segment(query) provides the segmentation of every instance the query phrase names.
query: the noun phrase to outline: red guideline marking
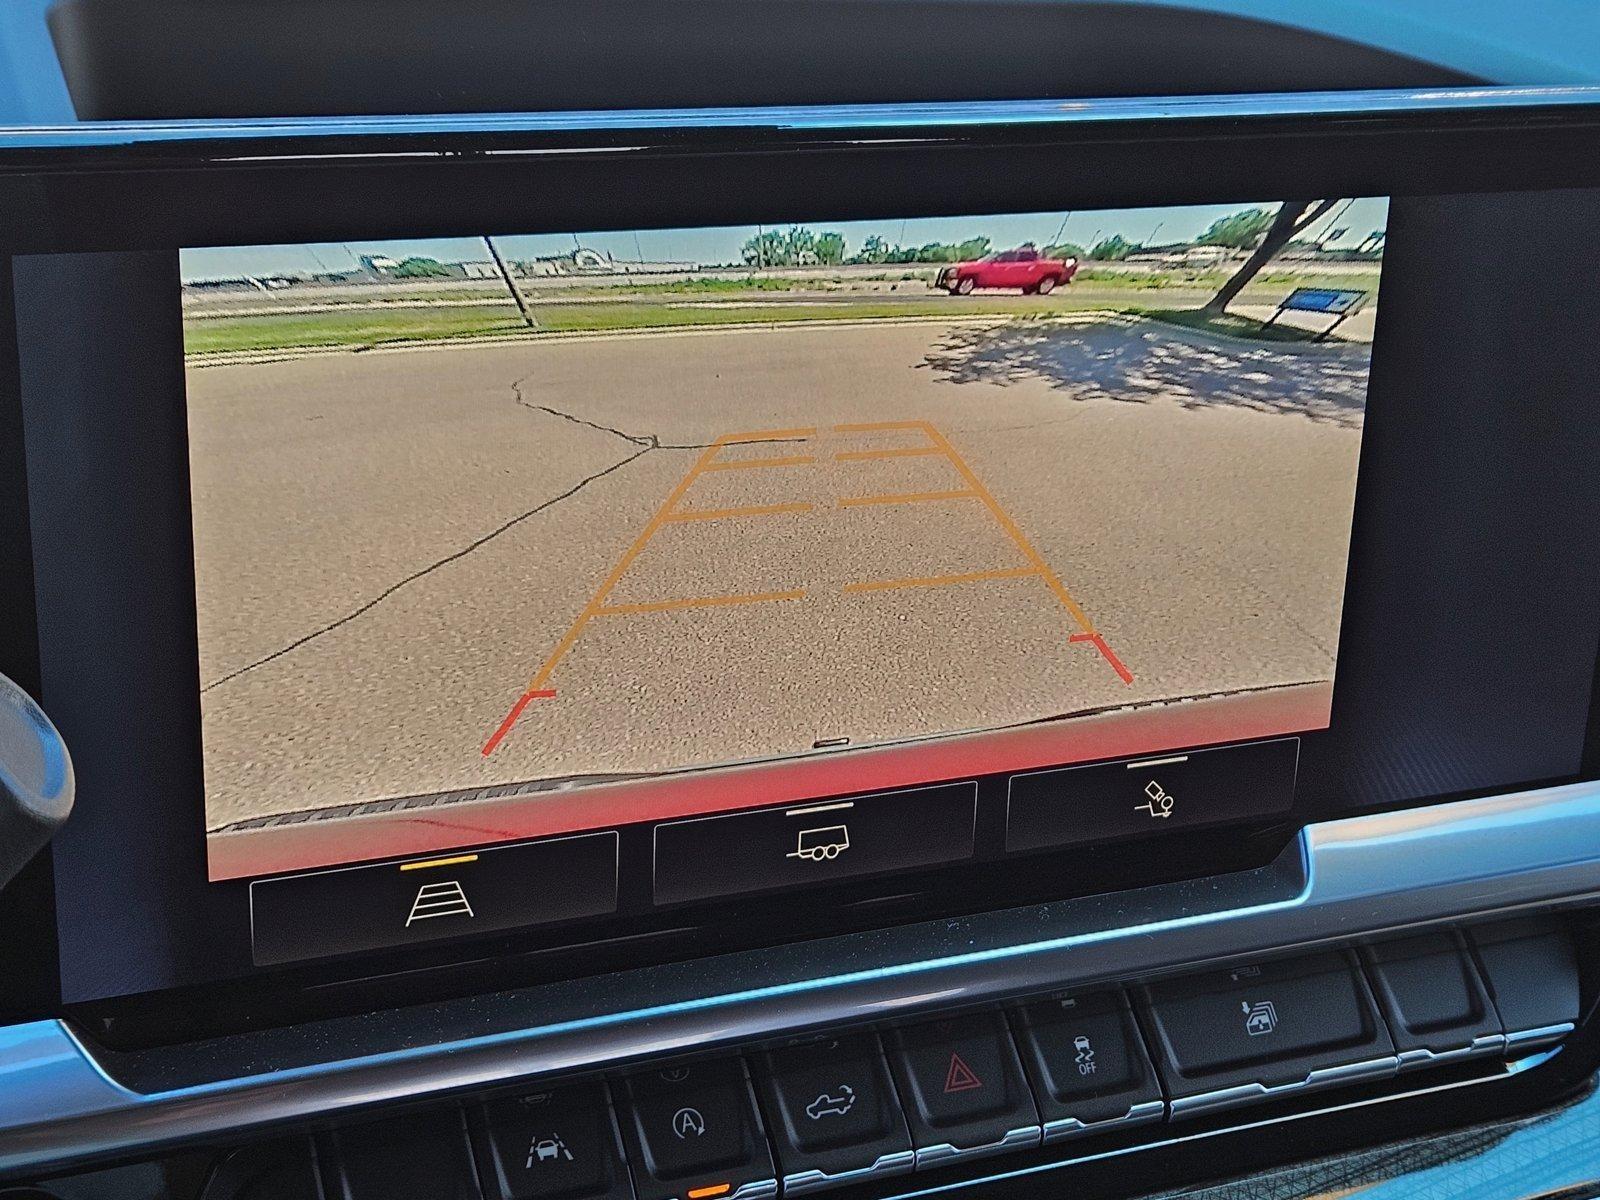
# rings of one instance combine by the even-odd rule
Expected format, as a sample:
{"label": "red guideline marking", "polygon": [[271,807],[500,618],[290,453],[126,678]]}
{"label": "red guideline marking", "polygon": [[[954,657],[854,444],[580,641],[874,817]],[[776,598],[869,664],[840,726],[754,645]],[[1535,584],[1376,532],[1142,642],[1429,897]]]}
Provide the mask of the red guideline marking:
{"label": "red guideline marking", "polygon": [[1091,642],[1126,685],[1133,681],[1133,675],[1109,647],[1099,632],[1084,632],[1069,636],[1069,643]]}
{"label": "red guideline marking", "polygon": [[508,714],[484,745],[481,752],[484,757],[490,755],[501,741],[511,730],[524,709],[530,701],[536,698],[553,698],[557,693],[552,689],[528,690],[515,702]]}

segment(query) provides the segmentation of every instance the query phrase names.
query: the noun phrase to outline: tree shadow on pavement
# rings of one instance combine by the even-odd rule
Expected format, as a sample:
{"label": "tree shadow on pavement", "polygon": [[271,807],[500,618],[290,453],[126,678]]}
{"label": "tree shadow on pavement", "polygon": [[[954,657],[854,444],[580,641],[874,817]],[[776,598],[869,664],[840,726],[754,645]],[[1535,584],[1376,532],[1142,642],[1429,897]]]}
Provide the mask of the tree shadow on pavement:
{"label": "tree shadow on pavement", "polygon": [[1354,343],[1308,347],[1261,346],[1191,335],[1148,322],[1107,321],[1100,323],[1017,322],[1001,326],[955,327],[926,357],[922,365],[946,382],[1003,384],[1039,379],[1077,401],[1106,400],[1135,403],[1170,400],[1190,410],[1223,407],[1292,415],[1358,429],[1363,419],[1371,347]]}

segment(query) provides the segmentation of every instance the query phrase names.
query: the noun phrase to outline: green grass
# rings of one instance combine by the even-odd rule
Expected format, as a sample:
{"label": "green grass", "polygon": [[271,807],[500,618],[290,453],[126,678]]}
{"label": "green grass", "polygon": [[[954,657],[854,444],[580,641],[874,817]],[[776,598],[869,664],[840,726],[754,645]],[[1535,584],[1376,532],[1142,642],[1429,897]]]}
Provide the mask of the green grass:
{"label": "green grass", "polygon": [[296,347],[358,346],[383,342],[446,338],[477,334],[513,332],[524,327],[514,310],[497,306],[476,308],[368,310],[280,315],[223,317],[185,323],[185,353],[189,354]]}
{"label": "green grass", "polygon": [[686,280],[643,283],[630,282],[617,285],[581,289],[583,295],[601,295],[619,292],[631,294],[683,294],[688,295],[713,294],[734,294],[754,292],[787,292],[816,286],[812,280],[797,278],[752,277],[731,278],[693,277]]}
{"label": "green grass", "polygon": [[[964,315],[1043,316],[1086,310],[1111,310],[1149,316],[1186,327],[1269,341],[1301,341],[1313,336],[1288,326],[1263,327],[1259,322],[1232,315],[1217,319],[1202,317],[1196,307],[1220,282],[1152,276],[1164,283],[1128,277],[1098,278],[1086,272],[1084,282],[1043,297],[986,294],[955,298],[932,290],[876,299],[867,294],[812,303],[759,303],[759,293],[788,291],[790,281],[763,279],[699,279],[686,283],[630,285],[603,290],[617,299],[578,304],[532,303],[542,332],[604,331],[735,324],[786,324],[844,320]],[[223,314],[185,322],[185,349],[187,354],[328,347],[363,347],[394,343],[525,333],[525,328],[508,302],[454,307],[356,308],[293,314]],[[1321,278],[1277,272],[1260,277],[1239,297],[1242,303],[1275,303],[1292,286],[1315,286]],[[733,308],[694,303],[696,298],[743,294],[756,301]],[[1354,287],[1376,286],[1376,278],[1362,275],[1335,282]]]}
{"label": "green grass", "polygon": [[[358,347],[404,342],[527,332],[515,312],[503,307],[483,307],[220,317],[185,325],[185,352],[193,356],[219,352],[341,346]],[[1035,298],[1018,296],[957,298],[936,295],[912,301],[758,305],[720,308],[641,302],[550,306],[535,310],[542,332],[602,331],[737,324],[781,324],[904,317],[977,315],[1040,315],[1105,306],[1098,298],[1044,305]]]}

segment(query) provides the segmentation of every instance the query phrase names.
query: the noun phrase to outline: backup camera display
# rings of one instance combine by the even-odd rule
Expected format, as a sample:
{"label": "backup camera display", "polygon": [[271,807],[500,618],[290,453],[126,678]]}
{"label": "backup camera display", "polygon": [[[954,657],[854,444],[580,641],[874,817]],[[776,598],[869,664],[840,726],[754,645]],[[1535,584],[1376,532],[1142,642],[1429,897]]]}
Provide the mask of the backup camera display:
{"label": "backup camera display", "polygon": [[213,879],[282,872],[835,795],[857,786],[1051,765],[1319,728],[1328,722],[1387,207],[1381,198],[1174,208],[184,250],[181,254],[207,822]]}

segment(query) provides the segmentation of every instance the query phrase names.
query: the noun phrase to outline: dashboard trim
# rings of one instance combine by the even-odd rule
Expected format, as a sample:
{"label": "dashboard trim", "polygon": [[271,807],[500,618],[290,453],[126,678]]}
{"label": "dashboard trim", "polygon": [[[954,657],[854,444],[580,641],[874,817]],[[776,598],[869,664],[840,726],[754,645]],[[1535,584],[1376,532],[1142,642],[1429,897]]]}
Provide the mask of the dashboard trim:
{"label": "dashboard trim", "polygon": [[[653,135],[678,131],[772,131],[855,134],[894,129],[909,134],[1003,126],[1126,124],[1131,122],[1354,117],[1482,112],[1546,107],[1568,109],[1600,106],[1600,85],[1487,86],[1196,96],[751,107],[254,119],[80,122],[75,124],[0,127],[0,150],[34,150],[220,142],[309,140],[313,145],[343,138],[454,137],[481,135]],[[545,147],[543,153],[603,153],[638,146]],[[217,159],[248,162],[253,158],[217,149]],[[518,147],[483,150],[490,155],[520,155]],[[460,152],[422,150],[419,158]],[[282,153],[266,156],[282,162]]]}
{"label": "dashboard trim", "polygon": [[[117,1080],[89,1043],[65,1022],[48,1019],[0,1029],[0,1175],[49,1168],[390,1102],[415,1101],[537,1076],[618,1068],[645,1058],[735,1046],[830,1024],[887,1018],[922,1009],[1002,1001],[1033,992],[1174,971],[1190,965],[1493,916],[1600,896],[1600,784],[1584,783],[1310,825],[1271,868],[1189,884],[1175,884],[707,960],[688,973],[670,974],[670,965],[611,976],[589,995],[589,1015],[528,1027],[140,1093]],[[707,974],[761,985],[629,1008],[635,996],[664,996]],[[830,961],[868,964],[849,972],[796,974],[821,946]],[[1018,930],[1064,929],[1049,938],[1018,939]],[[1225,908],[1206,910],[1203,901],[1214,893],[1228,898]],[[535,1012],[537,988],[517,996]]]}
{"label": "dashboard trim", "polygon": [[[1182,1134],[1152,1142],[1003,1171],[978,1179],[965,1179],[958,1182],[936,1183],[895,1193],[888,1200],[912,1200],[963,1191],[985,1184],[1015,1182],[1083,1163],[1113,1159],[1151,1149],[1190,1144],[1231,1133],[1268,1128],[1352,1109],[1478,1086],[1492,1078],[1460,1081],[1372,1099],[1340,1104],[1223,1127]],[[1552,1122],[1576,1130],[1587,1130],[1600,1113],[1600,1092],[1591,1090],[1586,1096],[1551,1113]],[[1591,1151],[1581,1158],[1573,1157],[1570,1167],[1574,1181],[1587,1183],[1600,1176],[1600,1152]],[[1508,1129],[1537,1128],[1542,1118],[1521,1118],[1501,1123]],[[1513,1073],[1537,1062],[1533,1061],[1508,1064],[1507,1071]],[[1594,1146],[1594,1138],[1585,1138],[1584,1144]],[[1553,1189],[1539,1194],[1555,1195]]]}

